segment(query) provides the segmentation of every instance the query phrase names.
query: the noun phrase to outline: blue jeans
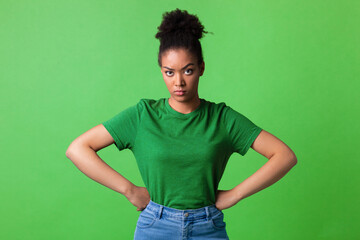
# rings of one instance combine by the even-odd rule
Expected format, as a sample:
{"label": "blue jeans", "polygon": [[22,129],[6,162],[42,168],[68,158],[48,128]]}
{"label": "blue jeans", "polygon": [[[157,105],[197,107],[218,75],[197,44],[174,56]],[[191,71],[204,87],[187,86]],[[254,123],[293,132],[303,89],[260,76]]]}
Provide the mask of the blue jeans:
{"label": "blue jeans", "polygon": [[223,239],[229,239],[225,228],[227,224],[223,221],[224,216],[223,212],[215,207],[215,204],[201,208],[195,209],[181,210],[167,207],[156,203],[150,200],[149,204],[146,207],[140,214],[137,222],[134,236],[134,240],[179,240],[192,239],[196,240]]}

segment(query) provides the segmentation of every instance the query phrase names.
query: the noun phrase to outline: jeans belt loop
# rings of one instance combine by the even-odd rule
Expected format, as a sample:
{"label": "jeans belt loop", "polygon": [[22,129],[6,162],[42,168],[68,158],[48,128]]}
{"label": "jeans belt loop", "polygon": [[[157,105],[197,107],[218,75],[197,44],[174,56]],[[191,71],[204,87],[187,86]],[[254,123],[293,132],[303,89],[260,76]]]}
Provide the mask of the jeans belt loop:
{"label": "jeans belt loop", "polygon": [[161,204],[159,211],[159,215],[158,218],[160,219],[162,217],[163,207]]}
{"label": "jeans belt loop", "polygon": [[205,206],[206,216],[206,220],[209,221],[210,219],[210,213],[208,205],[206,208]]}

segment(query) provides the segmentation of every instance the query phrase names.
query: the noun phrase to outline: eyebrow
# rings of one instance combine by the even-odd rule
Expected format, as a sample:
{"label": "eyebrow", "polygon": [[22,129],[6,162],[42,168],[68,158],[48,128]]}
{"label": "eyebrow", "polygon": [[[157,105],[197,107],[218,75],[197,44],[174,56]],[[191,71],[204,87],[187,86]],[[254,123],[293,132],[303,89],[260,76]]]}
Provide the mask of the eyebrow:
{"label": "eyebrow", "polygon": [[[188,64],[182,68],[182,70],[186,68],[191,65],[196,65],[194,63],[190,63]],[[166,68],[170,70],[176,70],[165,66],[162,68]]]}

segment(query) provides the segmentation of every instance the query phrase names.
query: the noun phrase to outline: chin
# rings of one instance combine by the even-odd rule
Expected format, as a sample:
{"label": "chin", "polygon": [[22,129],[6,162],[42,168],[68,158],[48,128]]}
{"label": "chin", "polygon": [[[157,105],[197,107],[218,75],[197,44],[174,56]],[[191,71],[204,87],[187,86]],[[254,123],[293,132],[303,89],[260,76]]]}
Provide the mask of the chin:
{"label": "chin", "polygon": [[193,99],[189,96],[185,95],[186,96],[181,96],[173,95],[173,99],[175,99],[177,101],[182,102],[186,102],[190,100],[191,99]]}

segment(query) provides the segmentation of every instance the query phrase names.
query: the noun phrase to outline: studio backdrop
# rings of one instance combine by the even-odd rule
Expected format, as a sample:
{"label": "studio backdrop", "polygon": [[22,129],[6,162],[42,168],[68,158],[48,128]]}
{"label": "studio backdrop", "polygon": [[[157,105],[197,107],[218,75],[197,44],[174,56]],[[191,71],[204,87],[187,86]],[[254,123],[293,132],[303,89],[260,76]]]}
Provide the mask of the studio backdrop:
{"label": "studio backdrop", "polygon": [[[286,176],[273,185],[239,202],[224,212],[229,239],[265,240],[342,239],[360,239],[357,229],[359,221],[359,132],[360,1],[341,1],[311,0],[297,1],[254,1],[250,0],[236,1],[200,0],[164,1],[66,0],[8,1],[0,0],[0,45],[1,163],[0,239],[65,240],[132,239],[140,212],[122,195],[88,178],[64,155],[71,142],[83,133],[144,98],[170,97],[157,63],[159,41],[154,37],[164,12],[180,8],[198,16],[208,32],[201,41],[205,64],[205,71],[199,82],[199,97],[215,102],[224,102],[253,121],[259,126],[285,142],[296,154],[298,163]],[[234,153],[229,160],[218,189],[227,190],[239,184],[266,163],[266,158],[251,149],[245,156]],[[118,151],[114,144],[97,152],[106,163],[138,186],[144,186],[134,156],[130,150]]]}

